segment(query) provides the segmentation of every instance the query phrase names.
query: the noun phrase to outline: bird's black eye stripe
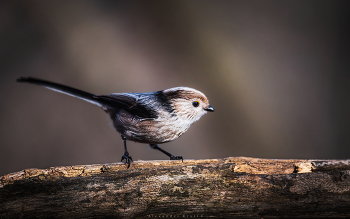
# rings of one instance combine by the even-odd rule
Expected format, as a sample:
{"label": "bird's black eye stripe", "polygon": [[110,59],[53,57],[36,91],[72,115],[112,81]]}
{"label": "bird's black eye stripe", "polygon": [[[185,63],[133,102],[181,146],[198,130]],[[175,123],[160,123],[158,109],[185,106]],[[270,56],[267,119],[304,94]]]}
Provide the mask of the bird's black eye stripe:
{"label": "bird's black eye stripe", "polygon": [[199,106],[199,102],[197,101],[193,101],[192,104],[194,107],[198,107]]}

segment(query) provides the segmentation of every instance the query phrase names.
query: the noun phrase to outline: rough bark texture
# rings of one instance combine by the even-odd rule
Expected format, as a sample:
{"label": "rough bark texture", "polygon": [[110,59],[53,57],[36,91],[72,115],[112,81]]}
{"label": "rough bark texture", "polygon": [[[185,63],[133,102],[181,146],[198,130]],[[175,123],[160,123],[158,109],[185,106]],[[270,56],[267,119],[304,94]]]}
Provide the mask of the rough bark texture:
{"label": "rough bark texture", "polygon": [[47,169],[29,169],[0,177],[0,218],[166,218],[197,218],[201,217],[224,218],[343,218],[350,217],[350,160],[276,160],[239,157],[234,158],[203,160],[165,161],[139,161],[132,163],[128,170],[122,163],[64,167],[55,167]]}

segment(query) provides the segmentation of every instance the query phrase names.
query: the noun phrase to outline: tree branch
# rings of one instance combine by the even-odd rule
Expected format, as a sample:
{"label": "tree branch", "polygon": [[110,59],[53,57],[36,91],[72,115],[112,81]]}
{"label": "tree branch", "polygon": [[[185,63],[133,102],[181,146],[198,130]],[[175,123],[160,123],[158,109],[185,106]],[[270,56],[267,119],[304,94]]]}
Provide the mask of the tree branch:
{"label": "tree branch", "polygon": [[296,218],[333,218],[350,217],[350,160],[289,160],[261,159],[241,157],[222,159],[198,160],[170,161],[135,161],[128,170],[123,163],[64,167],[54,167],[47,169],[28,169],[0,177],[0,218],[98,218],[155,218],[164,217],[181,218],[186,217],[191,218],[202,217],[225,218],[233,217],[246,218],[269,218],[273,217]]}

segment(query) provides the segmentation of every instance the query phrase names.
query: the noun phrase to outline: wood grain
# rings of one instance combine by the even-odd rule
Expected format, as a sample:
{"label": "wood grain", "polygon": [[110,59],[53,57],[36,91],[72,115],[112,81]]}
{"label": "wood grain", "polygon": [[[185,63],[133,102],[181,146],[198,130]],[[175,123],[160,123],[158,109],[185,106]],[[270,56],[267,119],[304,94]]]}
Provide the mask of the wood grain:
{"label": "wood grain", "polygon": [[264,159],[240,157],[232,157],[223,159],[197,160],[171,161],[135,161],[128,170],[122,163],[63,167],[54,167],[47,169],[28,169],[0,177],[0,218],[158,218],[162,217],[175,218],[228,218],[232,217],[245,218],[345,218],[350,217],[350,165],[349,160],[292,160]]}

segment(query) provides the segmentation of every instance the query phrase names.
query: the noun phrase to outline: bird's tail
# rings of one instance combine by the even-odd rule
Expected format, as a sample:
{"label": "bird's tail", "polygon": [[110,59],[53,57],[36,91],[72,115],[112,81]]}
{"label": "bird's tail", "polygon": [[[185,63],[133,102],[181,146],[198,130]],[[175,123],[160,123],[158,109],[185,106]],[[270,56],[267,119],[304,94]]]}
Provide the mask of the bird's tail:
{"label": "bird's tail", "polygon": [[66,94],[75,97],[79,98],[96,105],[100,106],[102,105],[98,99],[96,99],[96,95],[79,90],[71,87],[43,80],[30,77],[21,77],[17,79],[17,82],[25,83],[29,83],[39,85],[54,91]]}

